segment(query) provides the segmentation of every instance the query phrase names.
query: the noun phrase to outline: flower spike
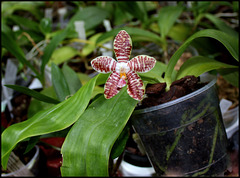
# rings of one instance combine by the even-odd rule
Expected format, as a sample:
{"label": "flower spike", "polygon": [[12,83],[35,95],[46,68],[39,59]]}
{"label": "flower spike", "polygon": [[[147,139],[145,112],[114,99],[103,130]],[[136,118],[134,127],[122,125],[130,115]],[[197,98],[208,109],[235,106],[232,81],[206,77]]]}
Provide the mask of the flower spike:
{"label": "flower spike", "polygon": [[145,90],[144,87],[143,82],[139,76],[136,72],[143,73],[150,71],[155,65],[156,59],[152,57],[145,55],[140,55],[135,57],[129,61],[130,56],[132,48],[132,43],[131,39],[129,35],[125,30],[121,30],[116,36],[114,42],[114,50],[116,57],[117,61],[110,57],[106,56],[101,56],[94,59],[91,62],[93,69],[101,73],[108,73],[112,72],[109,77],[105,85],[104,90],[104,95],[107,100],[113,97],[127,84],[127,91],[130,96],[134,99],[140,101],[143,99],[144,94]]}

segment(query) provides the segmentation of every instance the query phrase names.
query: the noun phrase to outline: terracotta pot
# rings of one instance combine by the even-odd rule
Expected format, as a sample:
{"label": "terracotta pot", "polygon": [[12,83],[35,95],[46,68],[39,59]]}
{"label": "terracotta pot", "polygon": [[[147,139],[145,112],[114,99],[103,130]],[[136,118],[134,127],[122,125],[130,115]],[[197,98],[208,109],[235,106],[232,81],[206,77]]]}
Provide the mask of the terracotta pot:
{"label": "terracotta pot", "polygon": [[216,77],[202,75],[200,80],[204,82],[208,81],[209,83],[200,89],[185,96],[167,103],[139,110],[135,110],[130,119],[134,129],[139,135],[144,146],[148,157],[158,176],[165,175],[179,176],[222,175],[228,166],[227,146],[228,142],[220,110],[217,89],[215,85],[216,83]]}

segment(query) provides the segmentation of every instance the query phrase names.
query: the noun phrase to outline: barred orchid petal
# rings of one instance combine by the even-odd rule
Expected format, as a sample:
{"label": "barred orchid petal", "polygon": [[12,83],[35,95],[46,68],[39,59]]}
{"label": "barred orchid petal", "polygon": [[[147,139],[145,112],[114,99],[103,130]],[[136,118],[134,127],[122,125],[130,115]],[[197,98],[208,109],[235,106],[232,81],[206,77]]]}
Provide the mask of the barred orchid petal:
{"label": "barred orchid petal", "polygon": [[128,62],[128,60],[129,60],[132,48],[132,43],[131,39],[129,35],[125,30],[121,30],[117,35],[115,38],[114,43],[114,50],[116,57],[119,63],[120,62]]}
{"label": "barred orchid petal", "polygon": [[120,74],[114,71],[115,72],[111,73],[104,87],[104,95],[106,99],[110,99],[111,98],[117,94],[118,94],[118,93],[121,88],[118,87],[118,86],[120,79]]}
{"label": "barred orchid petal", "polygon": [[130,70],[137,72],[144,73],[149,71],[155,66],[156,60],[155,58],[145,55],[141,55],[137,56],[133,58],[128,62],[128,67],[129,65]]}
{"label": "barred orchid petal", "polygon": [[115,71],[117,63],[118,62],[111,57],[105,56],[101,56],[96,58],[91,61],[91,65],[93,68],[95,70],[101,73],[108,73],[114,71]]}
{"label": "barred orchid petal", "polygon": [[128,82],[128,86],[127,91],[130,96],[134,99],[140,101],[142,100],[144,95],[145,91],[144,87],[143,82],[136,72],[132,71],[130,71],[126,74],[127,76]]}

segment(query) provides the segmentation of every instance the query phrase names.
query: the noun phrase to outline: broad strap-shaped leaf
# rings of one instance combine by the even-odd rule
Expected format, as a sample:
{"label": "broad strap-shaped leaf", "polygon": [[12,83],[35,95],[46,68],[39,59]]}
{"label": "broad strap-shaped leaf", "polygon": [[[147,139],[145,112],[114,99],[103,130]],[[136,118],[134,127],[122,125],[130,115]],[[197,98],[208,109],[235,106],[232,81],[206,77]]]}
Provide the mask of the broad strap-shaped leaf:
{"label": "broad strap-shaped leaf", "polygon": [[37,22],[21,16],[16,15],[12,15],[7,18],[9,19],[15,21],[13,22],[20,26],[34,31],[39,32],[39,26]]}
{"label": "broad strap-shaped leaf", "polygon": [[1,162],[4,169],[6,169],[9,156],[11,152],[18,143],[23,140],[30,137],[35,136],[41,135],[62,130],[68,127],[74,123],[82,114],[86,108],[91,98],[93,90],[97,81],[98,84],[102,84],[107,80],[102,75],[98,75],[92,79],[86,84],[79,89],[77,93],[68,99],[56,105],[55,105],[48,109],[39,112],[32,117],[27,120],[23,122],[12,125],[3,131],[1,138]]}
{"label": "broad strap-shaped leaf", "polygon": [[92,103],[91,104],[84,113],[73,126],[69,132],[62,147],[61,152],[63,156],[63,163],[61,169],[62,176],[93,176],[100,177],[105,176],[105,177],[109,176],[108,170],[109,168],[109,161],[110,153],[114,143],[117,139],[124,128],[136,105],[138,102],[127,95],[126,87],[121,90],[121,92],[110,100],[108,100],[101,96]]}
{"label": "broad strap-shaped leaf", "polygon": [[205,29],[207,30],[202,30],[197,32],[187,39],[174,54],[171,58],[168,64],[167,69],[165,75],[165,79],[167,84],[167,88],[169,88],[171,84],[171,82],[175,80],[175,79],[172,80],[173,71],[176,64],[181,55],[194,39],[202,37],[208,37],[213,38],[217,40],[222,43],[234,58],[238,61],[239,61],[239,46],[238,39],[237,39],[230,35],[221,31],[212,29]]}
{"label": "broad strap-shaped leaf", "polygon": [[69,97],[70,95],[70,93],[68,85],[63,73],[61,70],[56,64],[52,63],[51,66],[52,83],[53,86],[57,96],[60,101],[64,101],[68,95]]}
{"label": "broad strap-shaped leaf", "polygon": [[48,63],[48,64],[52,62],[53,62],[58,65],[59,65],[70,60],[70,59],[74,58],[74,56],[80,55],[80,52],[76,49],[74,47],[68,46],[64,46],[60,47],[54,50],[52,54],[49,62]]}
{"label": "broad strap-shaped leaf", "polygon": [[130,127],[132,126],[130,122],[127,123],[127,124],[115,142],[113,146],[111,151],[111,155],[110,155],[112,159],[114,159],[118,157],[124,152],[126,144],[128,140],[130,133],[129,135]]}
{"label": "broad strap-shaped leaf", "polygon": [[120,62],[128,62],[128,60],[129,60],[132,48],[132,43],[131,38],[128,33],[125,30],[121,30],[117,35],[114,40],[114,50],[116,57],[119,63]]}
{"label": "broad strap-shaped leaf", "polygon": [[183,10],[183,7],[181,6],[164,6],[166,7],[162,7],[159,12],[158,22],[159,30],[160,28],[160,33],[162,38],[165,38],[174,24],[181,14]]}
{"label": "broad strap-shaped leaf", "polygon": [[95,70],[101,73],[108,73],[114,71],[116,67],[117,63],[112,57],[106,56],[101,56],[96,58],[91,61],[91,65],[93,68]]}
{"label": "broad strap-shaped leaf", "polygon": [[217,69],[228,68],[238,68],[238,66],[235,66],[220,62],[206,57],[200,56],[196,56],[189,59],[182,65],[180,69],[177,73],[176,79],[178,80],[187,75],[193,75],[197,77],[206,72]]}
{"label": "broad strap-shaped leaf", "polygon": [[225,23],[225,22],[215,15],[209,14],[211,13],[205,13],[207,14],[203,14],[208,20],[212,21],[213,24],[220,30],[230,35],[232,35],[236,37],[237,39],[238,37],[239,36],[237,31],[235,31],[232,27]]}
{"label": "broad strap-shaped leaf", "polygon": [[59,101],[55,99],[40,93],[41,92],[38,92],[36,91],[23,86],[13,85],[4,85],[7,87],[17,91],[23,93],[32,97],[40,101],[46,102],[49,103],[57,104],[61,101]]}
{"label": "broad strap-shaped leaf", "polygon": [[128,86],[127,91],[130,96],[136,100],[141,101],[143,98],[145,91],[144,87],[143,82],[136,72],[132,71],[130,71],[126,74],[127,76],[128,82]]}
{"label": "broad strap-shaped leaf", "polygon": [[155,66],[156,60],[155,58],[145,55],[141,55],[137,56],[133,58],[128,62],[128,67],[129,65],[130,70],[137,72],[144,73],[149,71]]}
{"label": "broad strap-shaped leaf", "polygon": [[71,95],[75,94],[82,86],[82,84],[76,72],[70,67],[65,63],[62,68],[62,71],[65,79],[68,85],[69,90]]}
{"label": "broad strap-shaped leaf", "polygon": [[110,99],[111,98],[117,94],[120,92],[118,91],[122,88],[118,88],[118,84],[120,80],[120,74],[114,71],[115,72],[111,73],[104,87],[104,94],[106,99]]}

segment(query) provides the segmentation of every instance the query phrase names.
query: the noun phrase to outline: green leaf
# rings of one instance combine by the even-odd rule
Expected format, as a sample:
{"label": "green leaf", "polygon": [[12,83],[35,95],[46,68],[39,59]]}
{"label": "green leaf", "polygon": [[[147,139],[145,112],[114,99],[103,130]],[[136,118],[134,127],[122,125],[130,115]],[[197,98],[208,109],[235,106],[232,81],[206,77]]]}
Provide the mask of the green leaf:
{"label": "green leaf", "polygon": [[216,71],[227,81],[234,86],[239,88],[239,68],[231,68],[227,69],[220,69]]}
{"label": "green leaf", "polygon": [[132,2],[124,1],[116,1],[115,3],[117,4],[120,9],[126,13],[126,12],[130,13],[133,17],[135,17],[140,20],[140,21],[144,23],[147,19],[147,15],[146,11],[142,10],[139,6],[137,2],[133,1]]}
{"label": "green leaf", "polygon": [[191,35],[192,26],[188,25],[190,24],[179,23],[181,24],[177,24],[173,26],[170,30],[168,34],[168,37],[174,40],[179,41],[185,41],[189,36],[190,33]]}
{"label": "green leaf", "polygon": [[176,79],[172,80],[173,71],[176,64],[181,55],[194,39],[202,37],[208,37],[213,38],[217,40],[222,43],[234,58],[238,61],[239,61],[239,53],[238,49],[239,49],[238,39],[237,39],[232,36],[218,30],[210,29],[205,29],[207,30],[202,30],[197,32],[187,39],[174,54],[171,58],[168,64],[167,69],[165,75],[165,79],[167,84],[167,88],[172,84],[170,83]]}
{"label": "green leaf", "polygon": [[32,137],[29,139],[27,147],[24,153],[25,154],[29,152],[33,147],[34,149],[34,147],[38,142],[40,138],[40,136],[35,136],[33,137]]}
{"label": "green leaf", "polygon": [[3,46],[4,47],[13,55],[24,65],[24,64],[28,66],[37,76],[37,77],[40,76],[36,69],[33,66],[30,62],[26,60],[25,56],[22,50],[17,44],[15,40],[10,36],[4,32],[2,32],[1,35],[1,42]]}
{"label": "green leaf", "polygon": [[70,93],[67,82],[62,72],[58,66],[56,64],[52,63],[51,68],[52,84],[56,93],[57,96],[60,101],[64,101],[68,95],[69,97],[70,95]]}
{"label": "green leaf", "polygon": [[22,27],[27,27],[28,29],[35,30],[33,31],[39,32],[39,30],[38,23],[29,19],[30,18],[27,18],[15,15],[12,15],[7,18],[11,20],[15,23]]}
{"label": "green leaf", "polygon": [[77,55],[80,55],[80,52],[76,49],[70,46],[64,46],[54,50],[49,62],[53,62],[58,65],[59,64],[60,64],[71,59],[72,58]]}
{"label": "green leaf", "polygon": [[68,24],[67,28],[74,28],[74,22],[77,21],[83,21],[85,22],[85,26],[84,26],[86,31],[90,30],[94,28],[98,25],[100,25],[103,21],[105,18],[106,20],[109,15],[108,12],[101,8],[96,6],[89,6],[79,10],[71,19]]}
{"label": "green leaf", "polygon": [[111,153],[111,159],[114,159],[120,156],[124,150],[126,146],[127,140],[128,142],[129,135],[129,131],[131,126],[130,124],[126,124],[125,128],[123,130],[117,139],[112,148]]}
{"label": "green leaf", "polygon": [[8,2],[10,1],[6,1],[2,3],[2,11],[1,11],[3,16],[5,16],[12,15],[14,11],[19,10],[27,11],[31,13],[36,17],[34,18],[40,19],[43,15],[41,11],[40,12],[40,7],[45,5],[43,1],[28,1],[20,2],[12,1]]}
{"label": "green leaf", "polygon": [[201,56],[196,56],[187,60],[181,67],[177,74],[176,78],[177,80],[187,75],[193,75],[197,77],[206,72],[217,69],[226,68],[237,68],[237,66],[229,65],[225,63],[220,62],[212,59]]}
{"label": "green leaf", "polygon": [[85,44],[82,49],[80,55],[84,57],[85,57],[92,53],[96,48],[96,42],[100,35],[101,37],[102,33],[98,33],[94,35],[89,38],[88,41],[92,43],[88,44]]}
{"label": "green leaf", "polygon": [[[28,114],[27,112],[28,118],[30,118],[38,112],[42,110],[43,110],[47,109],[53,106],[55,104],[49,103],[45,103],[47,102],[40,101],[34,98],[33,98],[30,103],[30,104],[28,108]],[[39,92],[39,93],[50,97],[58,101],[55,91],[52,85],[51,87],[45,88]]]}
{"label": "green leaf", "polygon": [[1,24],[1,28],[2,34],[4,32],[6,34],[14,39],[15,39],[15,34],[9,26],[8,26],[6,21],[8,21],[6,19],[2,18],[1,21],[2,19]]}
{"label": "green leaf", "polygon": [[165,38],[172,27],[181,14],[183,10],[183,7],[181,6],[165,6],[160,9],[158,16],[158,24],[160,31],[161,37],[164,38]]}
{"label": "green leaf", "polygon": [[230,35],[232,35],[236,37],[237,39],[238,37],[239,36],[237,31],[236,31],[232,28],[229,26],[223,21],[219,18],[211,14],[208,14],[208,13],[204,15],[205,17],[214,23],[215,26],[220,30]]}
{"label": "green leaf", "polygon": [[99,75],[92,79],[85,85],[73,96],[66,100],[56,105],[55,105],[48,109],[40,111],[32,117],[27,120],[20,123],[14,124],[10,126],[4,130],[1,136],[1,162],[4,169],[6,169],[9,156],[11,152],[18,143],[27,138],[31,137],[50,133],[62,130],[70,126],[81,116],[88,104],[91,98],[92,92],[96,84],[102,84],[103,81],[106,80],[105,76]]}
{"label": "green leaf", "polygon": [[39,26],[40,29],[42,33],[46,35],[47,34],[51,32],[52,28],[52,23],[50,19],[48,18],[45,18],[41,19]]}
{"label": "green leaf", "polygon": [[69,29],[67,27],[65,30],[53,37],[53,38],[49,44],[48,44],[44,50],[44,55],[42,57],[41,72],[42,78],[44,75],[45,65],[47,64],[51,57],[53,52],[57,46],[58,46],[60,42],[66,38],[69,33]]}
{"label": "green leaf", "polygon": [[164,82],[164,80],[162,76],[165,71],[166,71],[167,65],[159,61],[157,61],[153,69],[148,72],[144,73],[138,73],[139,75],[142,79],[142,80],[147,81],[150,83],[155,83]]}
{"label": "green leaf", "polygon": [[23,93],[32,97],[40,101],[43,101],[44,102],[56,104],[60,102],[59,101],[53,98],[47,96],[36,91],[23,86],[13,85],[4,85],[7,87],[17,91]]}
{"label": "green leaf", "polygon": [[82,84],[76,72],[72,69],[65,63],[62,68],[62,70],[63,74],[68,86],[70,94],[71,95],[75,94],[82,86]]}
{"label": "green leaf", "polygon": [[138,28],[130,27],[123,27],[121,28],[117,28],[105,33],[98,38],[97,40],[97,44],[106,39],[110,37],[115,37],[121,29],[122,30],[126,30],[129,35],[130,35],[132,39],[136,36],[145,41],[149,41],[159,43],[161,43],[161,40],[159,36],[154,33],[153,33],[149,31]]}
{"label": "green leaf", "polygon": [[125,86],[117,95],[110,99],[105,99],[103,95],[94,101],[87,109],[84,113],[78,120],[71,129],[66,138],[62,148],[61,152],[63,156],[63,164],[61,168],[62,176],[108,176],[108,165],[111,149],[115,141],[116,141],[126,124],[137,103],[137,101],[131,98],[128,94]]}

